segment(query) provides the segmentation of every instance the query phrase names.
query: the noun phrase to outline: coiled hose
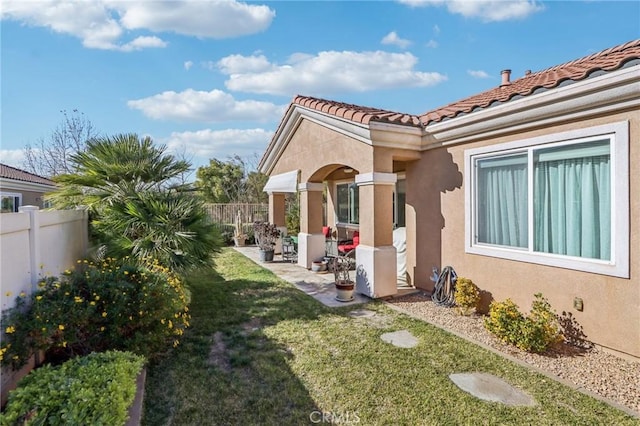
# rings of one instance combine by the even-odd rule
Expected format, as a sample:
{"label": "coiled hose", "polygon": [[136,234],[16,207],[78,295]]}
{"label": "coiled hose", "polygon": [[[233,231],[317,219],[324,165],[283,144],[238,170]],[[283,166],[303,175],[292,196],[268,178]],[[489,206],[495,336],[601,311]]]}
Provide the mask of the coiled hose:
{"label": "coiled hose", "polygon": [[455,271],[452,266],[445,266],[437,278],[433,293],[431,297],[433,302],[440,306],[451,307],[455,305],[455,285],[457,278]]}

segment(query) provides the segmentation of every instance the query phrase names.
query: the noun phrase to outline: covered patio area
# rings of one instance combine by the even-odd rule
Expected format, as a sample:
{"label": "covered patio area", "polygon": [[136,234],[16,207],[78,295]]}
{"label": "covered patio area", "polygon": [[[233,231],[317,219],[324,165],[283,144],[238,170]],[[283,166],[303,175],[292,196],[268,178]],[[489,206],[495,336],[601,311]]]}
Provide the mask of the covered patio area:
{"label": "covered patio area", "polygon": [[[234,249],[243,255],[266,269],[270,270],[278,277],[294,285],[298,289],[329,307],[339,307],[369,303],[373,299],[361,294],[354,294],[354,300],[349,302],[341,302],[335,299],[336,294],[334,283],[334,277],[332,273],[316,273],[300,266],[300,265],[283,260],[282,255],[276,255],[273,262],[261,262],[259,258],[259,249],[255,246],[246,246],[242,247],[234,247]],[[419,290],[411,288],[403,288],[398,291],[397,296],[403,296]]]}
{"label": "covered patio area", "polygon": [[406,260],[398,256],[406,252],[408,241],[404,229],[394,235],[396,229],[405,227],[404,174],[408,163],[420,159],[421,128],[414,117],[378,110],[363,111],[361,107],[326,102],[326,105],[318,105],[318,100],[299,97],[292,103],[262,159],[259,168],[270,177],[265,189],[269,196],[269,221],[280,227],[286,226],[285,195],[294,191],[298,193],[300,213],[300,231],[298,235],[298,265],[310,269],[313,262],[331,253],[332,247],[349,246],[354,249],[356,292],[371,298],[380,298],[398,294],[398,288],[412,287],[407,279]]}

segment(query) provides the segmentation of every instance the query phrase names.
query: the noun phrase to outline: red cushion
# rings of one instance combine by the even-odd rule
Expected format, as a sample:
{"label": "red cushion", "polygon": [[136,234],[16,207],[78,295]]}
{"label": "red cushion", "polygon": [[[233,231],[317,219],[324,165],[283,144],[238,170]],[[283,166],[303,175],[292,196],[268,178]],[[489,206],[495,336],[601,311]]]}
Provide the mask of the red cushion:
{"label": "red cushion", "polygon": [[322,231],[324,236],[327,238],[331,237],[331,227],[327,226],[323,226]]}
{"label": "red cushion", "polygon": [[353,239],[353,243],[354,247],[358,245],[359,245],[359,235],[354,235]]}
{"label": "red cushion", "polygon": [[338,251],[341,252],[347,252],[352,250],[356,248],[356,245],[352,244],[344,244],[342,245],[338,245]]}

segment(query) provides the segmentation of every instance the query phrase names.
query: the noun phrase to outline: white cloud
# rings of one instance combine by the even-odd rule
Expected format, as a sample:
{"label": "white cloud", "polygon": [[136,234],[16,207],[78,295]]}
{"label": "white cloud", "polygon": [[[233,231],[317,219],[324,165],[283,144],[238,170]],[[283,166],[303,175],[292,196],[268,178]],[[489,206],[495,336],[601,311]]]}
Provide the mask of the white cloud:
{"label": "white cloud", "polygon": [[214,158],[223,159],[237,154],[242,157],[257,152],[263,152],[275,132],[259,128],[253,129],[231,129],[217,130],[207,129],[196,131],[174,132],[167,138],[161,141],[171,152],[183,152],[201,159],[209,159]]}
{"label": "white cloud", "polygon": [[254,55],[250,56],[234,55],[230,55],[220,60],[216,65],[224,74],[231,74],[253,72],[261,72],[271,70],[272,66],[264,55]]}
{"label": "white cloud", "polygon": [[467,73],[471,76],[475,78],[482,78],[480,79],[490,78],[490,75],[484,71],[482,70],[467,70]]}
{"label": "white cloud", "polygon": [[439,35],[441,31],[440,27],[436,24],[435,26],[434,24],[433,30],[434,34]]}
{"label": "white cloud", "polygon": [[411,44],[411,40],[400,38],[396,32],[392,31],[384,37],[381,41],[382,44],[387,45],[394,45],[399,47],[405,49]]}
{"label": "white cloud", "polygon": [[411,7],[432,6],[446,6],[449,12],[462,15],[471,18],[479,18],[487,22],[496,21],[504,21],[514,19],[521,19],[544,9],[544,6],[535,0],[429,0],[396,0]]}
{"label": "white cloud", "polygon": [[193,62],[191,61],[185,61],[184,63],[184,67],[187,71],[193,66]]}
{"label": "white cloud", "polygon": [[220,39],[241,36],[261,32],[267,29],[275,16],[275,12],[265,5],[251,5],[234,1],[206,1],[196,0],[188,1],[120,2],[116,0],[112,4],[121,11],[121,24],[128,29],[146,29],[156,32],[170,32],[199,37]]}
{"label": "white cloud", "polygon": [[437,48],[439,44],[438,43],[438,42],[432,39],[425,44],[426,47],[433,48]]}
{"label": "white cloud", "polygon": [[158,119],[191,122],[221,122],[230,120],[255,121],[265,122],[278,120],[284,112],[285,106],[279,106],[269,102],[250,100],[238,101],[231,95],[220,90],[204,91],[198,91],[190,89],[180,92],[168,91],[145,98],[127,101],[129,108],[141,110],[144,115],[154,119]]}
{"label": "white cloud", "polygon": [[[287,64],[264,64],[267,71],[228,72],[232,69],[225,65],[227,57],[218,62],[221,72],[227,72],[229,77],[225,84],[229,90],[288,96],[303,93],[315,96],[348,92],[360,92],[372,90],[407,87],[426,87],[446,81],[447,77],[437,72],[424,72],[413,70],[419,60],[410,53],[391,53],[380,51],[369,52],[337,51],[323,51],[314,56],[310,55],[294,54]],[[256,57],[246,57],[242,60],[234,54],[235,63],[249,63]]]}
{"label": "white cloud", "polygon": [[121,40],[126,30],[138,30],[154,32],[172,32],[189,36],[213,38],[223,38],[236,37],[260,32],[268,28],[276,14],[267,6],[245,4],[235,0],[206,2],[198,0],[158,1],[145,1],[139,2],[115,0],[71,1],[44,0],[38,1],[12,0],[4,0],[0,12],[1,19],[14,20],[30,25],[49,28],[56,32],[70,35],[80,38],[85,47],[90,48],[110,50],[131,51],[152,47],[165,47],[167,43],[156,37],[142,36],[128,42]]}
{"label": "white cloud", "polygon": [[121,46],[120,50],[125,51],[130,51],[141,50],[145,48],[162,48],[167,46],[167,43],[157,37],[153,36],[140,36],[132,41]]}
{"label": "white cloud", "polygon": [[24,165],[25,158],[23,149],[0,149],[0,162],[4,164],[12,166],[18,168],[23,169]]}

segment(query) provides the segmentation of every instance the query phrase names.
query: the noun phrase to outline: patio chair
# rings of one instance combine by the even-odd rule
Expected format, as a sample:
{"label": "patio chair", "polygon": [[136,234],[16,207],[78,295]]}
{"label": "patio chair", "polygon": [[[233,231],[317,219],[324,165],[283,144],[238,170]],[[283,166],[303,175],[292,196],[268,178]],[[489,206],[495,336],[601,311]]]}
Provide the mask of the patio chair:
{"label": "patio chair", "polygon": [[353,234],[352,239],[343,241],[337,246],[339,256],[344,256],[353,251],[355,251],[355,249],[359,244],[359,231],[354,231]]}
{"label": "patio chair", "polygon": [[283,261],[293,263],[297,262],[297,245],[293,237],[289,236],[284,236],[282,243],[282,255]]}

